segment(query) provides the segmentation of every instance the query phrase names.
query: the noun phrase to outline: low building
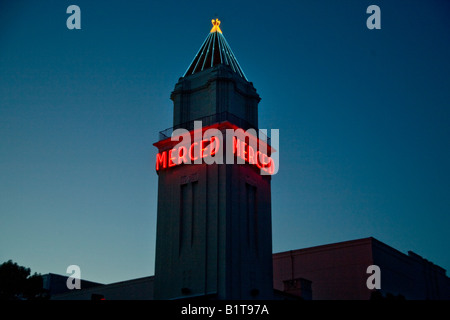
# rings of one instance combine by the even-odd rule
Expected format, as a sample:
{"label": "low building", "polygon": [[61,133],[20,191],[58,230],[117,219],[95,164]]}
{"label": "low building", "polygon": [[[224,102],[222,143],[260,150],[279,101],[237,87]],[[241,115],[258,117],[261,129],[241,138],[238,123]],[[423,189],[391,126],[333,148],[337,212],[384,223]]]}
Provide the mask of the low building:
{"label": "low building", "polygon": [[[450,299],[450,280],[446,275],[445,270],[411,251],[405,254],[369,236],[369,238],[360,239],[324,245],[273,254],[274,289],[283,291],[300,296],[306,299],[321,300],[365,300],[377,298],[392,298],[414,300],[445,300]],[[378,266],[380,271],[380,289],[369,289],[367,283],[368,278],[373,274],[366,269],[372,265]]]}
{"label": "low building", "polygon": [[[62,275],[51,273],[46,274],[42,275],[43,283],[43,288],[49,296],[54,296],[72,291],[68,289],[67,284],[68,277]],[[84,289],[96,287],[103,286],[103,284],[86,280],[80,279],[80,287]]]}
{"label": "low building", "polygon": [[[450,300],[450,279],[446,275],[445,270],[411,251],[405,254],[374,238],[370,237],[360,239],[277,253],[273,254],[273,277],[274,299],[279,300],[359,300],[382,299],[432,300]],[[48,279],[53,279],[51,300],[93,300],[97,299],[116,300],[153,300],[154,276],[140,278],[105,285],[81,280],[81,290],[69,290],[63,287],[68,277],[53,275]],[[373,265],[378,266],[380,271],[380,289],[368,289],[367,280],[373,274],[366,269]],[[215,297],[203,297],[208,300]]]}
{"label": "low building", "polygon": [[58,294],[51,297],[52,300],[127,300],[153,300],[153,283],[154,277],[152,276],[140,278],[103,285],[92,287],[83,287],[83,283],[80,290],[71,290],[64,293]]}

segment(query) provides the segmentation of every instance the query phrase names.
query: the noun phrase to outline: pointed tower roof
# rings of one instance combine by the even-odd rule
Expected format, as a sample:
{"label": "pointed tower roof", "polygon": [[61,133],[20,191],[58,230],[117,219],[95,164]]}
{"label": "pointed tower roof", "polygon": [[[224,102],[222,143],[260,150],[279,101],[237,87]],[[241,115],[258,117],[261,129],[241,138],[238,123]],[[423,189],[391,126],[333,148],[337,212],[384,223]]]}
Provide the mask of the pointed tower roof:
{"label": "pointed tower roof", "polygon": [[183,77],[199,72],[220,64],[226,65],[230,66],[232,70],[248,81],[244,73],[231,49],[221,31],[220,27],[220,20],[216,19],[212,21],[213,27],[200,48],[194,59],[185,73]]}

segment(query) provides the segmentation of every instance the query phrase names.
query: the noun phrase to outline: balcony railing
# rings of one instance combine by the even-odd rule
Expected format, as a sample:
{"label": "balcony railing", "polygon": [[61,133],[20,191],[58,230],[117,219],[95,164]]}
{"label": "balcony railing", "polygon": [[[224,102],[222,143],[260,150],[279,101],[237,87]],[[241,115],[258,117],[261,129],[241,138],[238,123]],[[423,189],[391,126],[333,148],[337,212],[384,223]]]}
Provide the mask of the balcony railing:
{"label": "balcony railing", "polygon": [[[194,121],[202,121],[202,127],[213,125],[213,124],[227,121],[235,125],[244,130],[247,130],[253,127],[249,122],[231,113],[227,112],[222,112],[211,115],[203,117],[187,122],[178,125],[164,130],[159,132],[159,141],[164,140],[170,138],[175,130],[182,128],[190,131],[194,130]],[[257,130],[256,130],[259,138],[264,141],[266,141],[270,146],[270,138]]]}

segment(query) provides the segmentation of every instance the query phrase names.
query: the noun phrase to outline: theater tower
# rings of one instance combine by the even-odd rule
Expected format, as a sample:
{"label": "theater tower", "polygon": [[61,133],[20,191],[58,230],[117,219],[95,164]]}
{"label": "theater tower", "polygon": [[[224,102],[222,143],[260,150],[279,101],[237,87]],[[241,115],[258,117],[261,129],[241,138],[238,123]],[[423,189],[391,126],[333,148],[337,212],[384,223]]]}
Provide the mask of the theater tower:
{"label": "theater tower", "polygon": [[[252,83],[248,81],[236,58],[222,33],[219,20],[215,19],[211,30],[186,72],[179,80],[170,96],[173,103],[173,127],[161,132],[159,141],[154,144],[158,149],[156,164],[158,179],[157,229],[154,299],[206,298],[211,299],[271,299],[273,292],[271,217],[271,175],[262,174],[261,165],[264,160],[252,164],[251,157],[256,158],[256,150],[251,150],[245,144],[227,142],[225,135],[219,150],[224,152],[232,146],[234,153],[246,160],[243,164],[228,164],[224,159],[223,164],[193,163],[183,163],[188,157],[190,161],[201,156],[202,148],[207,150],[207,140],[204,146],[200,140],[194,138],[194,120],[202,121],[202,133],[208,128],[215,128],[223,132],[227,129],[258,129],[258,105],[260,98]],[[192,135],[191,147],[174,149],[178,142],[171,140],[172,131],[180,128],[188,130]]]}

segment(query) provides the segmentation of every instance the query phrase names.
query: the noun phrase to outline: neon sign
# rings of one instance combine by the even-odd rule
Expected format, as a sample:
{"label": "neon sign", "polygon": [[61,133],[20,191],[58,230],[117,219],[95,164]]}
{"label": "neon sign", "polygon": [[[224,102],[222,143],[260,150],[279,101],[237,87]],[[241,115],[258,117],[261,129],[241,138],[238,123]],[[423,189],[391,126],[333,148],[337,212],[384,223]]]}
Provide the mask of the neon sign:
{"label": "neon sign", "polygon": [[205,139],[198,142],[193,142],[189,148],[183,145],[161,152],[156,155],[156,170],[164,169],[172,167],[183,164],[191,164],[197,160],[209,156],[213,156],[218,152],[220,148],[220,144],[218,138],[213,136],[211,139]]}
{"label": "neon sign", "polygon": [[[224,140],[220,131],[218,129],[213,136],[199,140],[190,143],[190,134],[183,137],[183,140],[188,139],[189,143],[183,142],[178,144],[170,149],[158,152],[156,156],[156,171],[169,169],[184,164],[200,164],[205,163],[210,164],[215,163],[222,164],[223,154],[224,149],[222,144]],[[227,153],[232,152],[231,157],[227,155],[225,164],[235,164],[235,158],[237,164],[248,164],[253,165],[260,169],[262,174],[271,175],[275,173],[275,163],[271,156],[267,153],[267,145],[254,136],[238,136],[232,135],[228,136],[228,131],[235,131],[232,129],[227,129],[227,137],[232,138],[232,147],[226,149]],[[215,156],[220,156],[218,161],[209,161]]]}
{"label": "neon sign", "polygon": [[274,163],[272,158],[265,153],[254,149],[251,144],[249,144],[244,141],[237,138],[233,136],[233,153],[242,159],[247,163],[255,165],[260,169],[266,172],[271,175],[274,173]]}

